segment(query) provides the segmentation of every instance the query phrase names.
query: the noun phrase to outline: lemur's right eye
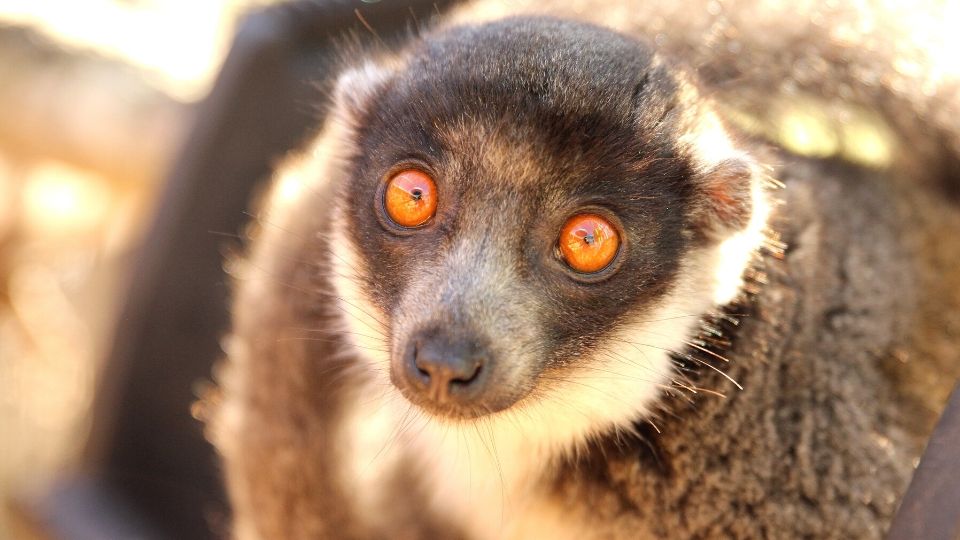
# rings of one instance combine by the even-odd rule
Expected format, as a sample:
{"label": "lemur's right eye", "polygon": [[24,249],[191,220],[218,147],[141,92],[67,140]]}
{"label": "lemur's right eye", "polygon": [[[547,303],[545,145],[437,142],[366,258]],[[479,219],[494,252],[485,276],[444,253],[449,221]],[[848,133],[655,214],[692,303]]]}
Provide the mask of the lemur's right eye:
{"label": "lemur's right eye", "polygon": [[436,185],[430,176],[424,172],[416,169],[407,169],[397,173],[388,181],[384,195],[384,208],[390,219],[398,225],[409,228],[418,227],[426,223],[435,215],[437,204]]}
{"label": "lemur's right eye", "polygon": [[568,266],[576,272],[585,273],[593,273],[602,270],[611,264],[616,256],[619,248],[620,238],[615,228],[607,219],[595,214],[577,214],[568,219],[561,231],[559,242],[560,253]]}

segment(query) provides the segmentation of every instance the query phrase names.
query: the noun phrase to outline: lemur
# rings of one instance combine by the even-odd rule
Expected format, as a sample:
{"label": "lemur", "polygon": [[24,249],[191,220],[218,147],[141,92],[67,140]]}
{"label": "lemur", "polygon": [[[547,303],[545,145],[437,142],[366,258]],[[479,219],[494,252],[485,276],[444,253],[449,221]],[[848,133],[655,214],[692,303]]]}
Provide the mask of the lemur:
{"label": "lemur", "polygon": [[749,1],[623,2],[588,0],[557,2],[482,0],[457,8],[401,48],[348,55],[318,137],[280,165],[244,258],[230,262],[236,276],[233,316],[209,430],[222,459],[233,510],[233,535],[240,539],[355,538],[585,539],[590,538],[878,538],[888,526],[941,405],[960,372],[960,152],[960,68],[950,55],[955,9],[935,5]]}

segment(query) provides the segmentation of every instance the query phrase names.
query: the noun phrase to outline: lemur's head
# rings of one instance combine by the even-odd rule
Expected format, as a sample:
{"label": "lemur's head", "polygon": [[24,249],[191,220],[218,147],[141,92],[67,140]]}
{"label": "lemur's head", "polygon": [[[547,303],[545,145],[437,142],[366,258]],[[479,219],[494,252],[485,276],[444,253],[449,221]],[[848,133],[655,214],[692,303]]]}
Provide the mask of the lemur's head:
{"label": "lemur's head", "polygon": [[331,248],[337,293],[358,352],[388,375],[392,383],[408,400],[443,422],[462,422],[522,410],[533,416],[564,411],[574,424],[581,415],[593,422],[617,411],[628,420],[644,409],[660,387],[670,386],[674,369],[667,352],[682,349],[703,312],[732,298],[763,225],[762,195],[753,161],[733,145],[723,127],[692,86],[643,44],[599,27],[547,19],[511,19],[486,25],[442,30],[420,41],[403,56],[351,70],[340,77],[333,113],[342,127],[332,142],[341,160],[328,172],[338,184]]}

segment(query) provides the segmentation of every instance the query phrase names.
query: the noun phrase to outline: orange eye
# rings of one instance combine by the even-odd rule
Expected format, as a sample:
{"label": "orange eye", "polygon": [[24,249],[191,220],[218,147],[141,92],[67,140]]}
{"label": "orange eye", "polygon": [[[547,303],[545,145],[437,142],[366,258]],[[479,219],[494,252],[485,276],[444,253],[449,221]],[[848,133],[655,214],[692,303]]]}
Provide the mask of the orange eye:
{"label": "orange eye", "polygon": [[609,221],[602,217],[594,214],[578,214],[568,219],[561,231],[559,245],[562,256],[569,267],[578,272],[585,273],[592,273],[604,269],[612,262],[617,253],[620,242],[619,235]]}
{"label": "orange eye", "polygon": [[393,176],[388,183],[384,196],[384,206],[390,218],[397,224],[404,227],[417,227],[429,221],[435,215],[437,203],[436,185],[429,175],[421,171],[413,169],[409,169],[400,172]]}

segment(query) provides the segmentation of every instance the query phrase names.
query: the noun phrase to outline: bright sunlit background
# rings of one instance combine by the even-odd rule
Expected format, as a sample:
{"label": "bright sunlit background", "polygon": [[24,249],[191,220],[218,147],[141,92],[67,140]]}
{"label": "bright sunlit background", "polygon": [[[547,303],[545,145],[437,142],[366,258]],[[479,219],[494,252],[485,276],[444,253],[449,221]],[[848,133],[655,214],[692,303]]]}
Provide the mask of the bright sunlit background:
{"label": "bright sunlit background", "polygon": [[[108,343],[119,294],[127,281],[127,264],[152,215],[160,182],[190,122],[193,104],[205,96],[224,56],[239,17],[263,0],[0,0],[0,376],[0,498],[37,488],[77,457],[87,431],[95,371]],[[0,539],[11,535],[0,503]]]}

